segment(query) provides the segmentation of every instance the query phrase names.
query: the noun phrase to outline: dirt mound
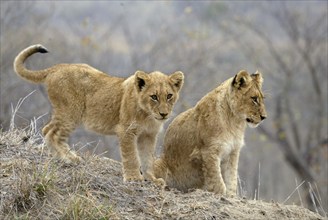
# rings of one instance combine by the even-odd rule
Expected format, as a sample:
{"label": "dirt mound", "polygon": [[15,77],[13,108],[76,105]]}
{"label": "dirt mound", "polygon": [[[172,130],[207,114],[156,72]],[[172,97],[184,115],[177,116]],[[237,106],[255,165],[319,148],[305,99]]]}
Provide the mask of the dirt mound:
{"label": "dirt mound", "polygon": [[269,203],[262,201],[249,200],[241,198],[230,198],[220,197],[214,194],[200,190],[184,193],[175,190],[161,189],[148,182],[123,183],[121,172],[121,163],[92,155],[83,155],[85,161],[77,165],[68,165],[53,159],[44,151],[42,138],[38,135],[31,135],[22,130],[15,130],[10,132],[0,132],[0,191],[1,195],[0,212],[0,219],[140,219],[280,219],[324,219],[323,217],[304,208],[293,205],[282,205],[273,202]]}

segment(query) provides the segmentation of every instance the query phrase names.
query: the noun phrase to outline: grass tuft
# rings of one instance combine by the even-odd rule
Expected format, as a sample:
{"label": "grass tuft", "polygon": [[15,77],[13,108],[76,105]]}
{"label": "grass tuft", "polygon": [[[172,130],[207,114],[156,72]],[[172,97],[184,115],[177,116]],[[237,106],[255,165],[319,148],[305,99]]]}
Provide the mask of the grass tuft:
{"label": "grass tuft", "polygon": [[90,194],[86,195],[76,194],[70,197],[68,202],[68,206],[64,208],[63,216],[62,219],[68,219],[66,220],[77,219],[117,219],[117,217],[109,201],[99,203],[99,201]]}

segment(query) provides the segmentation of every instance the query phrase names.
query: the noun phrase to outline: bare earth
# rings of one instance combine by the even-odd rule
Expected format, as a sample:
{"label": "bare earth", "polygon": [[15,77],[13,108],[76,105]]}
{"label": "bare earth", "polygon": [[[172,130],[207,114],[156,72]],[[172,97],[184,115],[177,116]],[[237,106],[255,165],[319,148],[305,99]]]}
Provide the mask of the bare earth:
{"label": "bare earth", "polygon": [[320,215],[296,205],[283,205],[273,202],[269,203],[262,201],[249,200],[241,198],[229,198],[221,197],[211,193],[200,190],[192,191],[188,193],[182,193],[172,189],[161,189],[148,182],[123,183],[121,172],[121,163],[108,159],[92,155],[82,155],[86,162],[76,165],[66,165],[49,157],[43,143],[42,138],[31,131],[14,130],[10,132],[0,132],[0,219],[135,219],[248,219],[326,219]]}

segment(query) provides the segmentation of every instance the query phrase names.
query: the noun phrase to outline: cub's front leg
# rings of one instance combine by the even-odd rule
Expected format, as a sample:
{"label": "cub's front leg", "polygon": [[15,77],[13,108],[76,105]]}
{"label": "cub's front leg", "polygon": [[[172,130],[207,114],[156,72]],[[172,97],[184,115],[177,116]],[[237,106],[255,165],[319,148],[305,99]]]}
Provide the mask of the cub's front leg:
{"label": "cub's front leg", "polygon": [[154,182],[155,184],[160,185],[164,185],[165,181],[161,178],[156,178],[154,174],[154,152],[155,150],[157,133],[142,133],[138,138],[137,144],[138,144],[139,157],[141,161],[141,168],[144,178]]}
{"label": "cub's front leg", "polygon": [[204,176],[204,184],[203,189],[222,195],[226,195],[226,187],[221,174],[221,169],[220,167],[221,163],[221,159],[217,148],[213,148],[215,149],[210,149],[202,150],[202,169]]}
{"label": "cub's front leg", "polygon": [[123,168],[123,178],[125,182],[128,181],[142,181],[143,177],[140,172],[140,164],[139,159],[137,153],[137,138],[136,129],[131,128],[130,126],[128,127],[123,127],[121,126],[118,130],[117,135],[119,139],[120,148],[122,160]]}
{"label": "cub's front leg", "polygon": [[235,196],[237,193],[237,187],[238,169],[238,165],[240,152],[240,148],[238,147],[231,152],[226,160],[222,164],[222,170],[223,176],[227,189],[227,195],[230,196]]}

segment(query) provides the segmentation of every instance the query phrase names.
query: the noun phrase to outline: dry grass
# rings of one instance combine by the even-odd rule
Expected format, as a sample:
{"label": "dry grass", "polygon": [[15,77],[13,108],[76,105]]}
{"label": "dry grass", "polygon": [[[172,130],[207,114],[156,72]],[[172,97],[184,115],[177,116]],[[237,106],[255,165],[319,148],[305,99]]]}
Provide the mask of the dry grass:
{"label": "dry grass", "polygon": [[120,163],[112,160],[92,155],[82,155],[85,161],[76,165],[67,165],[50,157],[44,147],[43,140],[31,123],[30,127],[24,130],[12,128],[9,132],[0,132],[0,193],[1,198],[0,209],[0,219],[324,219],[319,215],[299,206],[288,206],[260,201],[248,200],[241,198],[224,198],[208,192],[197,190],[187,193],[182,193],[172,189],[168,190],[159,188],[148,182],[123,183]]}

